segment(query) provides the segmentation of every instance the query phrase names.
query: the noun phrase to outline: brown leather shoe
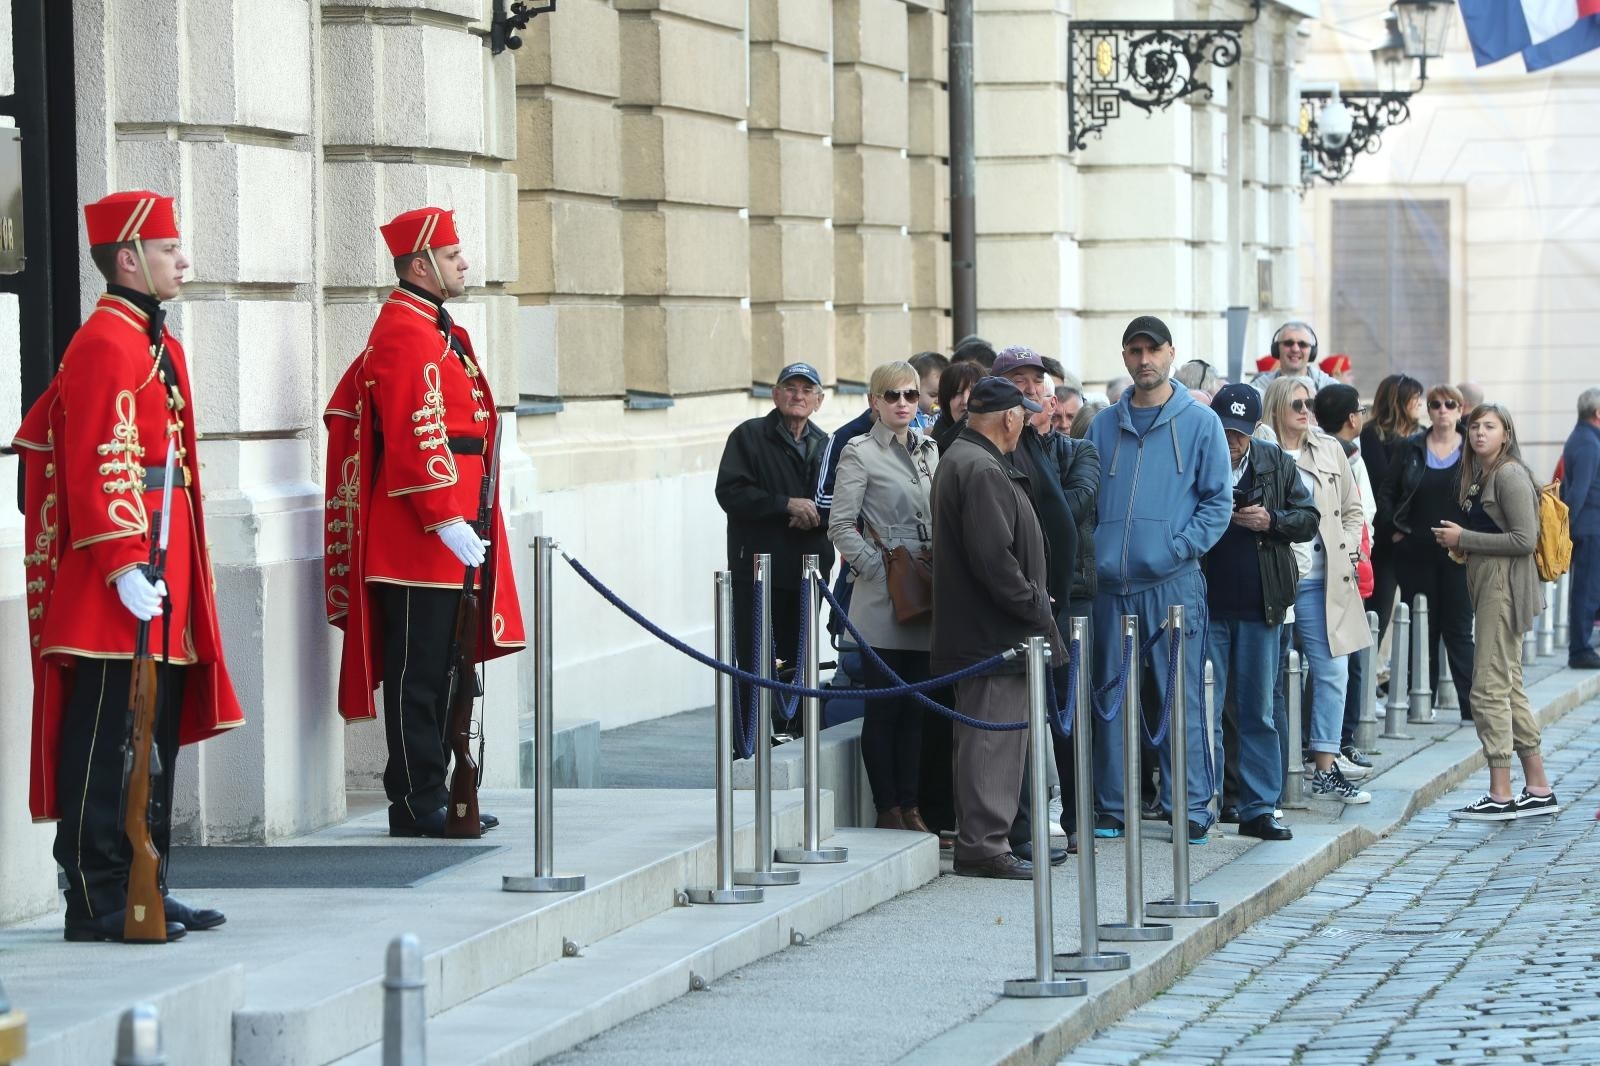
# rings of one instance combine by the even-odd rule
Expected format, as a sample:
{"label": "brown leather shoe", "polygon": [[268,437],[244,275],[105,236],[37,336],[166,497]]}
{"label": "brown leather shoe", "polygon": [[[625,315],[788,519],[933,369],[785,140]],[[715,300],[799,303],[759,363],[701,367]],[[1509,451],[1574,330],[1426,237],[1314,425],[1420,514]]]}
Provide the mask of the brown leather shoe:
{"label": "brown leather shoe", "polygon": [[901,808],[901,816],[905,829],[932,834],[933,832],[926,823],[922,816],[918,807],[913,806]]}
{"label": "brown leather shoe", "polygon": [[1031,880],[1033,876],[1033,865],[1029,862],[1019,859],[1009,851],[987,859],[968,861],[955,859],[952,872],[960,876],[1023,880]]}
{"label": "brown leather shoe", "polygon": [[901,808],[893,807],[879,810],[876,828],[883,829],[894,829],[899,830],[908,828],[903,819]]}

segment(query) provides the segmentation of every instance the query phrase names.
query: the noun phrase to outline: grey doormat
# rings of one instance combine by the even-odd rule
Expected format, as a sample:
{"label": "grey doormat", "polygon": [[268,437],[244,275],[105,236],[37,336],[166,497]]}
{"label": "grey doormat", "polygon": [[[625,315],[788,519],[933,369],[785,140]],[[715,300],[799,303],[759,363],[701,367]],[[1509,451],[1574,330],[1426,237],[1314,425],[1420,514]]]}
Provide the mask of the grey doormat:
{"label": "grey doormat", "polygon": [[350,845],[346,846],[173,846],[169,862],[168,885],[174,891],[203,888],[226,889],[287,888],[403,888],[415,886],[454,866],[481,858],[484,854],[500,849],[494,845]]}

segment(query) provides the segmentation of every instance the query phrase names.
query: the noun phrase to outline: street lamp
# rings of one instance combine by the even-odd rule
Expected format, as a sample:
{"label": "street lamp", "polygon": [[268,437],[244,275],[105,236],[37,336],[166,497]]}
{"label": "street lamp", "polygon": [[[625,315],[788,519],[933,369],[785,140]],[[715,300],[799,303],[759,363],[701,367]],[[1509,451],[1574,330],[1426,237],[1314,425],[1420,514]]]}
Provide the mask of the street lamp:
{"label": "street lamp", "polygon": [[1420,61],[1420,81],[1426,82],[1426,61],[1431,58],[1435,59],[1443,57],[1450,30],[1454,22],[1455,0],[1396,0],[1391,6],[1392,15],[1397,19],[1400,37],[1403,41],[1406,56]]}
{"label": "street lamp", "polygon": [[1386,37],[1371,52],[1375,69],[1378,91],[1385,93],[1409,93],[1413,91],[1412,72],[1412,58],[1408,56],[1396,13],[1390,13],[1386,18]]}
{"label": "street lamp", "polygon": [[493,0],[490,30],[487,40],[493,54],[497,55],[508,49],[519,49],[523,42],[518,34],[527,27],[529,21],[541,14],[551,13],[556,10],[557,0],[510,0],[508,12],[506,0]]}

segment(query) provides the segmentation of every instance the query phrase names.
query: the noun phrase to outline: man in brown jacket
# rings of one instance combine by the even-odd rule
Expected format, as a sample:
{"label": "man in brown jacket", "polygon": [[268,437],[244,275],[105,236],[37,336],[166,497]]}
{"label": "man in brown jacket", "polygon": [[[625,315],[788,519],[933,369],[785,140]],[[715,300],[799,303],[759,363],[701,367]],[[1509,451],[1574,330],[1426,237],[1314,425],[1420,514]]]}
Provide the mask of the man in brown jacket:
{"label": "man in brown jacket", "polygon": [[[931,657],[935,674],[949,673],[1018,646],[1035,634],[1049,638],[1054,663],[1065,661],[1046,584],[1046,549],[1025,476],[1003,459],[1015,449],[1028,415],[1041,409],[1004,378],[987,377],[972,388],[968,404],[968,425],[942,456],[933,482],[934,544],[934,600]],[[958,824],[953,871],[959,875],[1020,879],[1032,878],[1032,865],[1012,854],[1007,832],[1016,815],[1028,742],[1026,731],[992,731],[954,725],[955,801]],[[970,717],[994,723],[1024,721],[1027,695],[1021,659],[1002,670],[956,683],[957,710]]]}

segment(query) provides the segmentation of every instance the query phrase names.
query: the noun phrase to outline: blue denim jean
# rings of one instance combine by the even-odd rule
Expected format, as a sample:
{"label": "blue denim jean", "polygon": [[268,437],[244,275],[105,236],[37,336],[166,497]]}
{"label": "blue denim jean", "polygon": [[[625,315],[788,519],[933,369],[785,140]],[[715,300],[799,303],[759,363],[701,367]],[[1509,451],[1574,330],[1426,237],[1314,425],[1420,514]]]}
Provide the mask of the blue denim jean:
{"label": "blue denim jean", "polygon": [[[1144,591],[1126,595],[1099,593],[1093,607],[1094,636],[1093,640],[1094,682],[1097,689],[1119,674],[1122,656],[1121,615],[1137,615],[1140,621],[1135,651],[1163,624],[1169,605],[1185,606],[1185,627],[1182,647],[1187,717],[1186,755],[1188,820],[1206,828],[1214,821],[1209,805],[1213,789],[1209,765],[1209,739],[1204,706],[1204,634],[1208,616],[1204,576],[1197,569]],[[1095,788],[1097,812],[1124,820],[1123,711],[1111,721],[1095,721],[1096,778]],[[1167,689],[1167,641],[1162,639],[1153,650],[1155,683],[1163,700]],[[1160,751],[1160,801],[1164,810],[1171,810],[1169,746],[1164,742]],[[1108,695],[1102,704],[1119,698]]]}
{"label": "blue denim jean", "polygon": [[[1283,786],[1285,768],[1273,711],[1274,678],[1278,675],[1280,626],[1268,626],[1265,622],[1212,620],[1209,632],[1207,654],[1214,668],[1215,698],[1220,706],[1232,683],[1236,713],[1238,756],[1238,804],[1241,821],[1274,811]],[[1224,755],[1220,728],[1215,735],[1215,762],[1219,784]]]}
{"label": "blue denim jean", "polygon": [[1308,747],[1314,752],[1338,754],[1340,735],[1344,714],[1348,674],[1347,656],[1333,656],[1328,641],[1326,618],[1326,588],[1322,582],[1302,582],[1298,589],[1295,607],[1295,634],[1309,678],[1309,705],[1304,717]]}

